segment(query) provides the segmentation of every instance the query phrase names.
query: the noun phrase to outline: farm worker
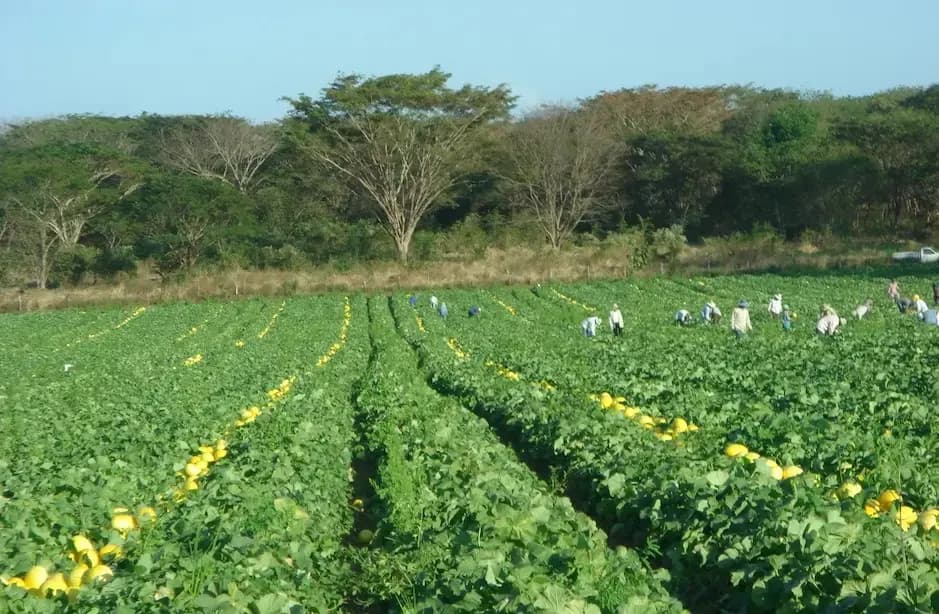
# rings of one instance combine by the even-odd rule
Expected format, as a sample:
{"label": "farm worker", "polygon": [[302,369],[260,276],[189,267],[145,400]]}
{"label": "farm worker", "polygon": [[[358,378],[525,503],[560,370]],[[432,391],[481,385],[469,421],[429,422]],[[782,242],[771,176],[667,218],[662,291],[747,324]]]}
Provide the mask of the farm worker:
{"label": "farm worker", "polygon": [[613,304],[613,308],[609,314],[609,323],[614,336],[618,336],[622,335],[624,323],[622,314],[617,304]]}
{"label": "farm worker", "polygon": [[432,309],[437,310],[438,306],[438,298],[434,295],[433,294],[430,298],[430,302]]}
{"label": "farm worker", "polygon": [[418,298],[416,294],[414,294],[409,297],[409,303],[412,308],[416,308],[418,302]]}
{"label": "farm worker", "polygon": [[448,315],[448,311],[447,307],[445,303],[440,303],[438,312],[441,317],[446,318]]}
{"label": "farm worker", "polygon": [[826,314],[819,319],[816,326],[816,332],[825,335],[834,335],[840,325],[840,321],[836,314]]}
{"label": "farm worker", "polygon": [[899,288],[899,284],[896,279],[892,279],[888,286],[887,293],[890,298],[896,301],[900,298]]}
{"label": "farm worker", "polygon": [[932,284],[933,291],[934,305],[939,305],[939,281],[937,281]]}
{"label": "farm worker", "polygon": [[841,321],[835,311],[829,305],[823,305],[820,313],[820,317],[816,326],[816,332],[825,335],[833,335],[841,324]]}
{"label": "farm worker", "polygon": [[900,297],[895,300],[896,306],[901,314],[905,314],[911,307],[913,303],[910,299],[904,297]]}
{"label": "farm worker", "polygon": [[735,335],[738,339],[742,338],[746,333],[752,330],[752,326],[748,309],[749,305],[746,300],[740,300],[732,312],[731,321],[731,328]]}
{"label": "farm worker", "polygon": [[781,316],[782,327],[784,331],[790,331],[793,325],[793,321],[796,317],[794,313],[790,309],[789,305],[784,305]]}
{"label": "farm worker", "polygon": [[930,309],[923,313],[919,315],[920,319],[924,321],[928,325],[939,326],[939,316],[936,309]]}
{"label": "farm worker", "polygon": [[475,305],[471,306],[468,312],[468,317],[474,317],[479,315],[481,310],[479,306]]}
{"label": "farm worker", "polygon": [[873,303],[872,299],[868,298],[863,304],[855,308],[853,312],[854,317],[859,320],[869,314],[872,310]]}
{"label": "farm worker", "polygon": [[684,326],[688,325],[692,323],[692,317],[689,311],[684,309],[681,309],[675,313],[674,320],[676,324],[680,326]]}
{"label": "farm worker", "polygon": [[935,325],[939,326],[939,312],[935,309],[930,309],[925,312],[919,316],[926,324],[931,325]]}
{"label": "farm worker", "polygon": [[712,324],[710,323],[718,324],[722,316],[720,309],[716,305],[713,301],[710,301],[705,304],[701,311],[701,319],[706,324]]}
{"label": "farm worker", "polygon": [[598,316],[594,315],[582,321],[581,326],[584,335],[588,337],[595,337],[597,332],[597,328],[601,325],[602,321]]}
{"label": "farm worker", "polygon": [[541,295],[541,288],[542,288],[540,283],[537,283],[531,290],[535,295],[540,297]]}
{"label": "farm worker", "polygon": [[782,295],[777,293],[770,301],[768,306],[768,310],[770,314],[773,318],[777,318],[782,314],[783,308]]}
{"label": "farm worker", "polygon": [[912,298],[913,302],[913,306],[917,314],[921,314],[928,310],[928,306],[925,301],[921,299],[919,295],[914,295]]}

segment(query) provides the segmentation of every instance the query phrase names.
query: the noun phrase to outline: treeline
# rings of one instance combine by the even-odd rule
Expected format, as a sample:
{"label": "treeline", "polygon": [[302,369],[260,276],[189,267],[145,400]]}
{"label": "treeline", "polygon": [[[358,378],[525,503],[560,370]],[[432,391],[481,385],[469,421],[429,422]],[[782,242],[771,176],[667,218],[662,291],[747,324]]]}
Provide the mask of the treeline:
{"label": "treeline", "polygon": [[148,263],[163,278],[206,266],[292,269],[322,263],[345,265],[396,257],[403,261],[479,253],[488,246],[543,245],[559,250],[569,243],[640,233],[662,254],[685,241],[759,230],[792,239],[807,232],[923,238],[931,234],[939,208],[939,87],[897,89],[857,98],[746,87],[670,88],[643,87],[602,93],[571,106],[544,106],[521,116],[512,114],[516,99],[507,87],[448,86],[449,75],[437,69],[421,75],[342,76],[315,96],[284,98],[288,111],[280,121],[259,126],[230,115],[109,117],[71,116],[7,125],[0,136],[0,283],[48,285],[106,278]]}

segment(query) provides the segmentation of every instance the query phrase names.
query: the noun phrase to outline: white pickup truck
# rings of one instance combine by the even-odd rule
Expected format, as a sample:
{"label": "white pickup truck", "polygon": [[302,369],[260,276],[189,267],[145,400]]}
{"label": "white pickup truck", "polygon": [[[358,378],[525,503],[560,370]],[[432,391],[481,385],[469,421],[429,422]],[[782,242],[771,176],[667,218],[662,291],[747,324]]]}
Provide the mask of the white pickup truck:
{"label": "white pickup truck", "polygon": [[893,260],[898,261],[917,261],[923,263],[933,263],[939,261],[939,252],[930,247],[924,247],[917,251],[903,252],[897,252],[892,255]]}

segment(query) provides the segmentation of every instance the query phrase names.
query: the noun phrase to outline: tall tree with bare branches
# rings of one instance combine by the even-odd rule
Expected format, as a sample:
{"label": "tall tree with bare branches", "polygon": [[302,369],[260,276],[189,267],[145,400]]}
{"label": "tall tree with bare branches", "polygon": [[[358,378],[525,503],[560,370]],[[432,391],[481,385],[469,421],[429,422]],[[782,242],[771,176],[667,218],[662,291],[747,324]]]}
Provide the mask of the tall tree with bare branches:
{"label": "tall tree with bare branches", "polygon": [[518,203],[533,214],[550,245],[557,251],[583,220],[603,207],[614,169],[619,161],[620,145],[596,114],[564,107],[542,107],[516,125],[506,141],[510,163],[506,179],[514,188]]}
{"label": "tall tree with bare branches", "polygon": [[179,123],[163,131],[160,140],[160,144],[163,160],[170,166],[192,175],[224,182],[243,192],[247,192],[255,187],[261,179],[261,171],[267,161],[277,150],[279,139],[273,126],[253,126],[244,119],[228,116],[212,116]]}
{"label": "tall tree with bare branches", "polygon": [[12,229],[21,245],[30,245],[29,252],[35,255],[33,269],[38,287],[45,288],[56,250],[77,245],[88,222],[110,205],[136,190],[140,186],[136,166],[117,152],[90,145],[51,143],[35,147],[16,148],[5,153],[4,163],[0,168],[0,197],[7,202]]}
{"label": "tall tree with bare branches", "polygon": [[357,75],[340,77],[315,101],[304,95],[291,100],[293,125],[303,129],[303,147],[314,159],[347,179],[350,185],[373,203],[383,227],[394,242],[401,262],[407,263],[411,242],[421,220],[433,209],[445,203],[452,189],[468,169],[470,135],[484,122],[506,117],[514,99],[504,86],[489,88],[466,86],[456,90],[446,87],[450,75],[436,68],[422,75],[394,75],[365,79]]}

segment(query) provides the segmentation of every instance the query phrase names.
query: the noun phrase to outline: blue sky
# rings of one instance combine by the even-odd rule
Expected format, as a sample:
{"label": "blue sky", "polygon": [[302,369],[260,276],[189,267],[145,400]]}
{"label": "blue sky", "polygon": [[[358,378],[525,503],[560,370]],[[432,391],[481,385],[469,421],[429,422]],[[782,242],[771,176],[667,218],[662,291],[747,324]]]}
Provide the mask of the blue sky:
{"label": "blue sky", "polygon": [[652,83],[664,86],[745,83],[768,87],[826,90],[838,95],[860,95],[899,85],[925,85],[939,81],[939,0],[787,0],[649,0],[645,1],[553,0],[478,0],[450,1],[308,0],[0,0],[0,121],[78,112],[117,115],[231,112],[260,122],[283,116],[287,106],[278,98],[303,92],[314,95],[341,71],[371,74],[424,71],[437,64],[452,74],[454,84],[508,84],[520,97],[520,106],[575,100],[601,91]]}

